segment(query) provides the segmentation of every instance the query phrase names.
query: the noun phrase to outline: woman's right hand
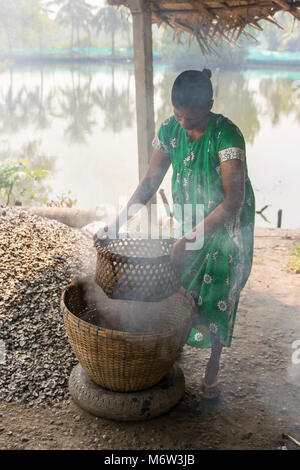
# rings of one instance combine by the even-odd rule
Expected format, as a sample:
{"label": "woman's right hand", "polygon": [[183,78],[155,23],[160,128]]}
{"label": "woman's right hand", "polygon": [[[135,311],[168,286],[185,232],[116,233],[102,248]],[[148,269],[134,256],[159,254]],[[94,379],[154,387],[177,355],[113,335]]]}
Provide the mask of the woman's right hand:
{"label": "woman's right hand", "polygon": [[98,240],[106,238],[105,237],[105,235],[108,236],[108,233],[109,227],[106,223],[106,225],[102,227],[95,233],[93,237],[94,245],[95,245]]}
{"label": "woman's right hand", "polygon": [[[115,223],[110,225],[106,224],[107,225],[102,226],[95,234],[93,237],[94,242],[94,246],[98,240],[108,238],[110,233],[115,233],[116,229]],[[117,238],[118,237],[118,233],[117,232],[113,238]]]}

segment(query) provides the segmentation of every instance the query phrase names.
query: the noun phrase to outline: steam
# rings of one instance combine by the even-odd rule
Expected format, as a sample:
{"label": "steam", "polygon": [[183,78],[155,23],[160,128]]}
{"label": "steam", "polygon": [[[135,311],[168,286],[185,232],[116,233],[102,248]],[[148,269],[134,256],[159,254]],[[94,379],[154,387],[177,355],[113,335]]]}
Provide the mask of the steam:
{"label": "steam", "polygon": [[88,307],[88,311],[93,313],[90,316],[89,321],[99,327],[126,332],[139,333],[162,333],[162,324],[165,332],[172,327],[173,323],[170,318],[169,325],[165,318],[162,323],[161,314],[162,307],[159,302],[154,302],[132,301],[112,299],[105,294],[101,287],[96,284],[91,278],[84,281],[80,281],[83,289],[84,304]]}
{"label": "steam", "polygon": [[287,368],[286,374],[286,378],[288,382],[299,387],[300,387],[300,365],[298,364],[289,364]]}

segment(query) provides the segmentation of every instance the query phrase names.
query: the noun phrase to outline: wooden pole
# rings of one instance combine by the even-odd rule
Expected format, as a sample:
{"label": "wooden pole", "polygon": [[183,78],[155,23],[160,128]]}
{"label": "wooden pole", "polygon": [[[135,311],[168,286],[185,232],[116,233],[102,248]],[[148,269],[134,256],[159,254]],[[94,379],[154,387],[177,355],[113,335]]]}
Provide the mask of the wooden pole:
{"label": "wooden pole", "polygon": [[[152,14],[147,1],[143,0],[129,0],[127,4],[131,11],[133,20],[133,43],[134,55],[135,77],[136,99],[137,132],[138,150],[139,181],[143,178],[147,170],[152,154],[152,142],[155,133],[154,110],[153,68],[152,39]],[[155,205],[156,198],[155,197],[149,202]]]}
{"label": "wooden pole", "polygon": [[282,210],[280,210],[282,209],[278,210],[277,219],[277,228],[281,228],[282,220]]}
{"label": "wooden pole", "polygon": [[139,163],[139,176],[140,180],[144,176],[151,158],[152,152],[152,141],[154,137],[155,128],[154,119],[154,102],[153,79],[152,31],[152,19],[151,10],[147,8],[147,2],[144,0],[130,0],[128,4],[132,14],[133,20],[133,38],[135,74],[136,100],[137,128]]}

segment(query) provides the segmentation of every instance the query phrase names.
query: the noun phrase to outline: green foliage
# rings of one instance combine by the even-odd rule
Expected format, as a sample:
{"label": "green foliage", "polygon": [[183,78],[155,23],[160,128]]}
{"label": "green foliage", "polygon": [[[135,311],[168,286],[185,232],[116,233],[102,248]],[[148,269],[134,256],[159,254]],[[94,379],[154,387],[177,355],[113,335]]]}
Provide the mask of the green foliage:
{"label": "green foliage", "polygon": [[30,1],[27,6],[27,7],[31,15],[31,20],[28,26],[31,31],[30,37],[31,39],[30,44],[33,48],[37,43],[41,49],[50,45],[57,31],[57,25],[52,21],[50,19],[45,12],[41,9],[38,1],[34,0],[35,6],[34,10],[29,8]]}
{"label": "green foliage", "polygon": [[8,49],[12,54],[16,48],[67,48],[93,46],[107,47],[110,43],[114,53],[115,47],[118,41],[118,46],[132,48],[132,29],[128,9],[124,7],[116,8],[107,6],[99,8],[85,0],[0,0],[0,48]]}
{"label": "green foliage", "polygon": [[[45,185],[45,180],[49,173],[53,172],[54,166],[53,158],[40,154],[39,149],[39,142],[33,141],[26,145],[20,150],[16,151],[9,148],[0,152],[0,205],[14,205],[15,200],[20,200],[25,204],[31,204],[40,201],[49,191],[49,187]],[[20,157],[16,159],[16,153]]]}
{"label": "green foliage", "polygon": [[108,7],[100,8],[93,18],[92,24],[95,28],[97,35],[101,31],[111,35],[111,43],[112,55],[115,55],[115,37],[117,33],[128,28],[128,22],[120,12],[115,8],[111,6],[106,6]]}
{"label": "green foliage", "polygon": [[11,50],[17,47],[34,47],[38,45],[42,47],[49,37],[55,33],[55,24],[50,20],[45,11],[40,0],[0,0],[0,38],[2,43]]}
{"label": "green foliage", "polygon": [[60,26],[66,27],[71,26],[71,32],[70,49],[72,50],[74,43],[74,32],[76,32],[77,38],[77,47],[80,47],[80,29],[83,29],[88,35],[90,38],[90,30],[93,16],[92,11],[95,7],[87,3],[86,0],[57,0],[54,2],[49,2],[49,5],[54,4],[60,5],[59,9],[56,16],[56,20]]}
{"label": "green foliage", "polygon": [[48,207],[59,207],[70,208],[74,207],[77,203],[77,199],[71,199],[71,190],[68,190],[66,194],[63,192],[55,197],[57,198],[49,200],[48,198],[44,198],[43,203]]}
{"label": "green foliage", "polygon": [[291,253],[287,264],[287,268],[288,270],[294,272],[292,273],[300,274],[300,242],[296,243]]}
{"label": "green foliage", "polygon": [[40,169],[35,171],[28,168],[28,161],[24,160],[15,160],[2,163],[0,163],[0,187],[1,195],[4,199],[6,205],[9,205],[11,201],[11,197],[15,186],[24,181],[25,180],[33,180],[40,181],[44,176],[44,171]]}

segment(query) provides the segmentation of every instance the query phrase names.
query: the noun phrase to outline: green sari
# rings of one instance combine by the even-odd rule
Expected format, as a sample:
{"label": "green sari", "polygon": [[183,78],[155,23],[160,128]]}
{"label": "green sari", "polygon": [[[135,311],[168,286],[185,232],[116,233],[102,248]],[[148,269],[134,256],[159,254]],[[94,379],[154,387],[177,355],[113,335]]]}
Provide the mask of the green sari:
{"label": "green sari", "polygon": [[[186,344],[199,348],[211,348],[211,332],[218,335],[223,345],[230,348],[240,293],[249,276],[252,264],[255,205],[254,193],[248,176],[245,152],[245,142],[242,134],[236,125],[222,115],[212,113],[205,133],[191,143],[186,133],[173,116],[163,122],[153,142],[153,147],[170,155],[173,169],[172,186],[175,219],[181,221],[184,204],[203,204],[205,217],[223,201],[225,196],[220,171],[220,164],[226,160],[239,159],[244,162],[245,180],[245,197],[242,207],[224,226],[205,236],[202,248],[191,252],[182,274],[182,284],[192,295],[197,306],[198,313]],[[182,235],[188,231],[182,224]]]}

